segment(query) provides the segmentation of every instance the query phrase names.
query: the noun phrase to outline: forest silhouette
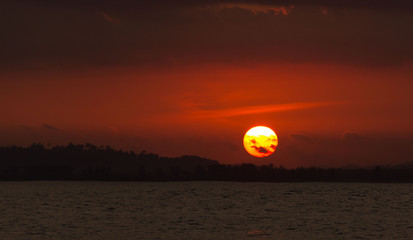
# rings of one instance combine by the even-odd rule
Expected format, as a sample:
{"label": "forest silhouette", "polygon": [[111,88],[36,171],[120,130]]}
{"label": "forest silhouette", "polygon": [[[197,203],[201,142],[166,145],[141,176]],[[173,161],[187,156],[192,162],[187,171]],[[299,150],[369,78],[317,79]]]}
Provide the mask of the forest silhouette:
{"label": "forest silhouette", "polygon": [[257,166],[249,163],[229,165],[221,164],[216,161],[196,156],[183,156],[175,158],[162,157],[153,153],[116,150],[108,146],[97,146],[90,144],[75,145],[71,143],[66,146],[47,147],[38,143],[34,143],[28,147],[10,146],[0,147],[0,180],[5,181],[51,180],[86,181],[218,181],[281,182],[305,182],[309,181],[328,182],[413,182],[413,164],[409,163],[397,166],[379,166],[368,168],[318,168],[314,167],[308,168],[301,167],[293,169],[287,169],[281,166],[277,167],[270,165]]}

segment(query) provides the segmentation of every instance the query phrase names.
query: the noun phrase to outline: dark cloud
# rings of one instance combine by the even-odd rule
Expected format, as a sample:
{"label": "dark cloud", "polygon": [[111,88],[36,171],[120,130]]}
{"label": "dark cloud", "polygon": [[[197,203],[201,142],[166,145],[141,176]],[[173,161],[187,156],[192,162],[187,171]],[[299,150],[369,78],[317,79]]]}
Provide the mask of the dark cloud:
{"label": "dark cloud", "polygon": [[43,128],[50,130],[56,131],[60,131],[61,130],[51,125],[46,123],[43,123],[41,124]]}
{"label": "dark cloud", "polygon": [[[5,1],[0,4],[0,26],[2,30],[0,41],[0,64],[2,68],[47,67],[64,67],[90,65],[123,65],[140,66],[148,64],[154,65],[214,63],[247,64],[261,62],[281,61],[299,63],[313,62],[373,65],[396,65],[413,60],[413,47],[411,43],[413,39],[413,17],[410,13],[386,10],[391,9],[403,10],[412,9],[413,2],[407,1],[310,1],[233,1],[167,1],[163,0],[147,1],[44,1]],[[246,6],[236,4],[270,5],[266,11],[255,12]],[[271,8],[272,5],[277,6],[298,5],[288,12],[279,8]],[[336,9],[333,13],[323,14],[319,7]],[[283,13],[276,15],[272,9],[277,9]],[[234,4],[222,7],[216,7],[217,4]],[[348,11],[339,11],[344,8],[352,8]]]}
{"label": "dark cloud", "polygon": [[258,151],[260,153],[267,154],[269,151],[265,148],[260,146],[260,147],[255,146],[251,146]]}
{"label": "dark cloud", "polygon": [[307,136],[299,134],[291,134],[289,135],[291,139],[302,142],[311,142],[311,138]]}
{"label": "dark cloud", "polygon": [[326,137],[313,137],[311,141],[315,144],[305,144],[299,141],[286,142],[277,148],[276,155],[281,159],[285,159],[285,165],[288,165],[288,162],[293,162],[297,165],[310,166],[321,166],[325,167],[354,165],[363,166],[384,165],[388,164],[393,165],[411,160],[413,149],[411,147],[413,143],[413,138],[410,136],[384,135],[376,135],[367,137],[353,132],[347,132],[338,138],[332,136]]}
{"label": "dark cloud", "polygon": [[342,135],[344,141],[351,142],[358,142],[363,141],[367,139],[367,137],[353,132],[347,131],[343,133],[343,137]]}
{"label": "dark cloud", "polygon": [[25,130],[31,131],[35,129],[34,128],[29,126],[23,125],[21,125],[21,128]]}

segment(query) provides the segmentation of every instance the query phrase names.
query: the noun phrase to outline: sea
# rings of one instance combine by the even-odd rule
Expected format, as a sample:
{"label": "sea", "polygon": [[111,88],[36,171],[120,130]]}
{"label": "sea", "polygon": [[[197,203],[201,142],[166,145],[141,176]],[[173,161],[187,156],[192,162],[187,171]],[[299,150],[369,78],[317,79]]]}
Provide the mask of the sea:
{"label": "sea", "polygon": [[413,239],[413,184],[357,183],[258,183],[236,182],[80,182],[31,181],[27,182],[0,182],[0,240],[39,239],[131,239],[148,240],[159,239],[166,240],[177,239],[181,240],[248,239],[294,240],[305,239]]}

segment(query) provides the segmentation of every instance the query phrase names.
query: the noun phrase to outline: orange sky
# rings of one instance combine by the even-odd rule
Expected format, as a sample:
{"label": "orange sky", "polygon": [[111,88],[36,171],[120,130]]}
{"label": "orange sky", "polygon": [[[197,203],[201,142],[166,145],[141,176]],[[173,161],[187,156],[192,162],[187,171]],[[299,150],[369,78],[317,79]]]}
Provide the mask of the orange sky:
{"label": "orange sky", "polygon": [[[0,11],[4,20],[0,24],[7,34],[1,39],[0,102],[2,113],[0,120],[0,145],[27,145],[33,142],[60,144],[90,142],[99,145],[109,145],[127,150],[141,151],[145,150],[165,156],[192,154],[215,159],[223,163],[254,162],[260,164],[271,163],[288,167],[305,166],[331,166],[393,164],[411,160],[413,137],[412,59],[413,55],[412,5],[404,1],[396,1],[387,8],[372,1],[359,6],[356,1],[331,1],[330,6],[317,1],[311,5],[298,1],[292,5],[284,5],[282,1],[256,1],[254,5],[246,1],[233,1],[225,5],[216,0],[197,5],[184,1],[173,4],[162,1],[130,1],[120,4],[105,1],[84,3],[76,1],[53,4],[47,1],[37,4],[26,1],[5,1]],[[255,125],[266,125],[278,133],[279,145],[275,153],[268,158],[256,159],[248,155],[241,144],[246,130]]]}

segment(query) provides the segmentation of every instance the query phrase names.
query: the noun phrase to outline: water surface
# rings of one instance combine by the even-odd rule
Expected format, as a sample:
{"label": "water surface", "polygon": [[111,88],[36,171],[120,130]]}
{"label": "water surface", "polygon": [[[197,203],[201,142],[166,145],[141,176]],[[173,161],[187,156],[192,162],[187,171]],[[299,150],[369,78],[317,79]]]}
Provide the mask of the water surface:
{"label": "water surface", "polygon": [[242,183],[220,182],[0,182],[0,239],[184,239],[348,239],[413,239],[413,184],[319,183]]}

